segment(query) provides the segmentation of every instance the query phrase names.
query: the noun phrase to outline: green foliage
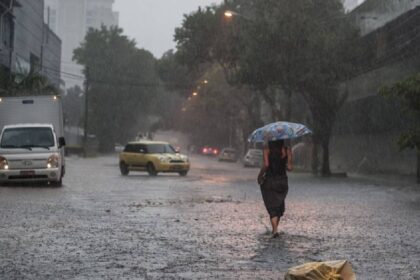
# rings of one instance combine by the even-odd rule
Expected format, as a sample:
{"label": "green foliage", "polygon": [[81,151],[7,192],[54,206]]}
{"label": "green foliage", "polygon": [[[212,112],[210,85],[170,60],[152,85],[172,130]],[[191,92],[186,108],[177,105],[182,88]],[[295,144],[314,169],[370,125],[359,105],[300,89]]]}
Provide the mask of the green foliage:
{"label": "green foliage", "polygon": [[412,120],[409,127],[406,132],[402,133],[398,142],[399,146],[401,150],[409,148],[410,149],[416,149],[417,155],[417,181],[420,185],[420,73],[405,80],[401,81],[390,87],[383,87],[380,91],[381,95],[401,103],[403,112]]}
{"label": "green foliage", "polygon": [[82,119],[84,114],[84,94],[82,89],[77,85],[73,87],[66,90],[68,91],[62,96],[63,103],[64,121],[66,126],[83,127]]}
{"label": "green foliage", "polygon": [[411,148],[420,151],[420,73],[403,81],[401,81],[390,87],[384,87],[380,90],[380,94],[385,97],[389,98],[395,102],[400,102],[402,106],[402,110],[411,121],[409,122],[411,125],[406,132],[402,134],[398,142],[401,149]]}
{"label": "green foliage", "polygon": [[107,28],[103,27],[99,30],[90,29],[80,47],[75,50],[73,59],[85,67],[83,72],[87,75],[89,84],[88,97],[89,110],[88,121],[88,134],[94,134],[98,137],[101,151],[111,151],[116,142],[123,143],[135,135],[140,130],[144,129],[148,124],[147,116],[151,113],[149,105],[159,92],[160,83],[156,67],[156,61],[150,52],[136,48],[136,42],[123,35],[123,30],[116,27]]}
{"label": "green foliage", "polygon": [[[226,81],[221,67],[215,65],[205,73],[201,80],[207,80],[211,82],[205,84],[201,84],[198,96],[191,96],[183,105],[184,110],[181,117],[180,124],[180,128],[184,131],[190,133],[193,141],[196,145],[216,145],[221,147],[231,145],[238,146],[241,138],[247,138],[250,133],[258,126],[263,125],[255,120],[259,120],[259,108],[258,103],[248,91],[250,90],[246,88],[239,89],[229,86]],[[238,133],[243,134],[239,137],[237,137]]]}
{"label": "green foliage", "polygon": [[217,41],[217,20],[215,16],[215,7],[208,7],[204,9],[200,8],[195,12],[189,15],[184,16],[182,27],[176,28],[174,38],[177,43],[177,53],[179,60],[191,70],[193,71],[197,71],[201,65],[212,61],[213,59],[211,54],[211,50],[214,42]]}
{"label": "green foliage", "polygon": [[58,88],[49,82],[47,78],[38,73],[33,72],[25,73],[14,73],[10,75],[5,73],[3,70],[0,70],[0,96],[11,96],[44,95],[57,95],[60,93]]}
{"label": "green foliage", "polygon": [[186,66],[179,63],[179,53],[174,53],[174,50],[169,50],[158,60],[157,64],[157,68],[158,74],[160,78],[164,84],[166,89],[170,91],[179,91],[184,95],[191,92],[195,85],[197,77],[193,77],[189,72]]}

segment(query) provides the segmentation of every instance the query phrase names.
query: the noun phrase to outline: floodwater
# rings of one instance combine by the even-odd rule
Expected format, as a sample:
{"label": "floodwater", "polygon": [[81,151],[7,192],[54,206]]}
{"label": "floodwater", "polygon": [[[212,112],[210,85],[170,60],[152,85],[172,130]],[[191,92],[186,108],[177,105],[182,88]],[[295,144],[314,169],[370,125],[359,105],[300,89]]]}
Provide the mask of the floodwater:
{"label": "floodwater", "polygon": [[282,279],[288,268],[306,262],[339,259],[350,260],[359,279],[420,279],[420,189],[409,182],[385,178],[320,179],[304,174],[290,174],[290,188],[285,216],[281,223],[281,237],[271,240],[269,233],[269,223],[256,182],[258,170],[243,168],[240,164],[220,163],[210,158],[192,157],[193,169],[187,177],[167,174],[152,178],[142,173],[133,173],[126,177],[119,176],[117,155],[92,159],[67,158],[67,174],[62,188],[51,188],[47,186],[14,186],[0,187],[0,279]]}

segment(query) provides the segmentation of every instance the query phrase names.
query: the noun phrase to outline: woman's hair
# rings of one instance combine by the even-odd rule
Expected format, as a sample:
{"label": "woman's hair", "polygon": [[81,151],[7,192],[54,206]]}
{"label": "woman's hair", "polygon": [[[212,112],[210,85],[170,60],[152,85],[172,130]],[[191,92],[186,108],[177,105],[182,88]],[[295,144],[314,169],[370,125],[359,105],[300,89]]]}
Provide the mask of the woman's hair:
{"label": "woman's hair", "polygon": [[268,143],[268,147],[270,151],[275,150],[280,150],[284,147],[285,143],[284,145],[284,140],[276,140],[274,141],[269,141]]}

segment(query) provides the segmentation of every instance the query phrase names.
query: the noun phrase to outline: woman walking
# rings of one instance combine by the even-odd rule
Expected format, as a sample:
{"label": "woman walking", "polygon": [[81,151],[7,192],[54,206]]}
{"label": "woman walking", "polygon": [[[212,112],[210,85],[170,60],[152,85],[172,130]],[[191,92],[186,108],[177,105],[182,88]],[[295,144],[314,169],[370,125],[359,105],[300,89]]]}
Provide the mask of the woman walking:
{"label": "woman walking", "polygon": [[275,238],[279,237],[278,230],[279,222],[285,211],[285,201],[288,191],[288,184],[287,171],[292,171],[293,167],[292,162],[292,153],[290,148],[285,146],[284,140],[268,141],[268,147],[265,147],[263,155],[264,159],[264,163],[262,168],[258,177],[258,182],[260,185],[264,203],[270,217],[272,228],[272,237]]}

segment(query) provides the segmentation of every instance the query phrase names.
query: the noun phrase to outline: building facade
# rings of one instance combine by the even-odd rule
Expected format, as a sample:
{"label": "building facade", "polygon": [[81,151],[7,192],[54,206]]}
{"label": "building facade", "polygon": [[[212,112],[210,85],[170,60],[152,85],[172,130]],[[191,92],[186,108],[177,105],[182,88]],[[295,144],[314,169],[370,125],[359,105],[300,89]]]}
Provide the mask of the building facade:
{"label": "building facade", "polygon": [[45,0],[45,22],[55,32],[59,35],[63,42],[62,55],[62,77],[67,88],[77,85],[82,86],[83,82],[83,78],[78,78],[83,76],[81,66],[72,61],[73,51],[82,43],[89,28],[99,29],[102,25],[107,27],[118,26],[118,13],[113,11],[114,0]]}
{"label": "building facade", "polygon": [[9,73],[12,67],[12,58],[14,38],[14,30],[13,9],[17,4],[9,0],[0,0],[0,66],[5,73]]}
{"label": "building facade", "polygon": [[60,38],[53,32],[49,28],[44,22],[44,4],[43,0],[1,0],[1,7],[3,11],[1,14],[1,32],[0,37],[3,38],[0,44],[0,62],[7,73],[20,73],[25,74],[33,72],[42,74],[47,77],[52,84],[59,86],[60,82],[61,42]]}

